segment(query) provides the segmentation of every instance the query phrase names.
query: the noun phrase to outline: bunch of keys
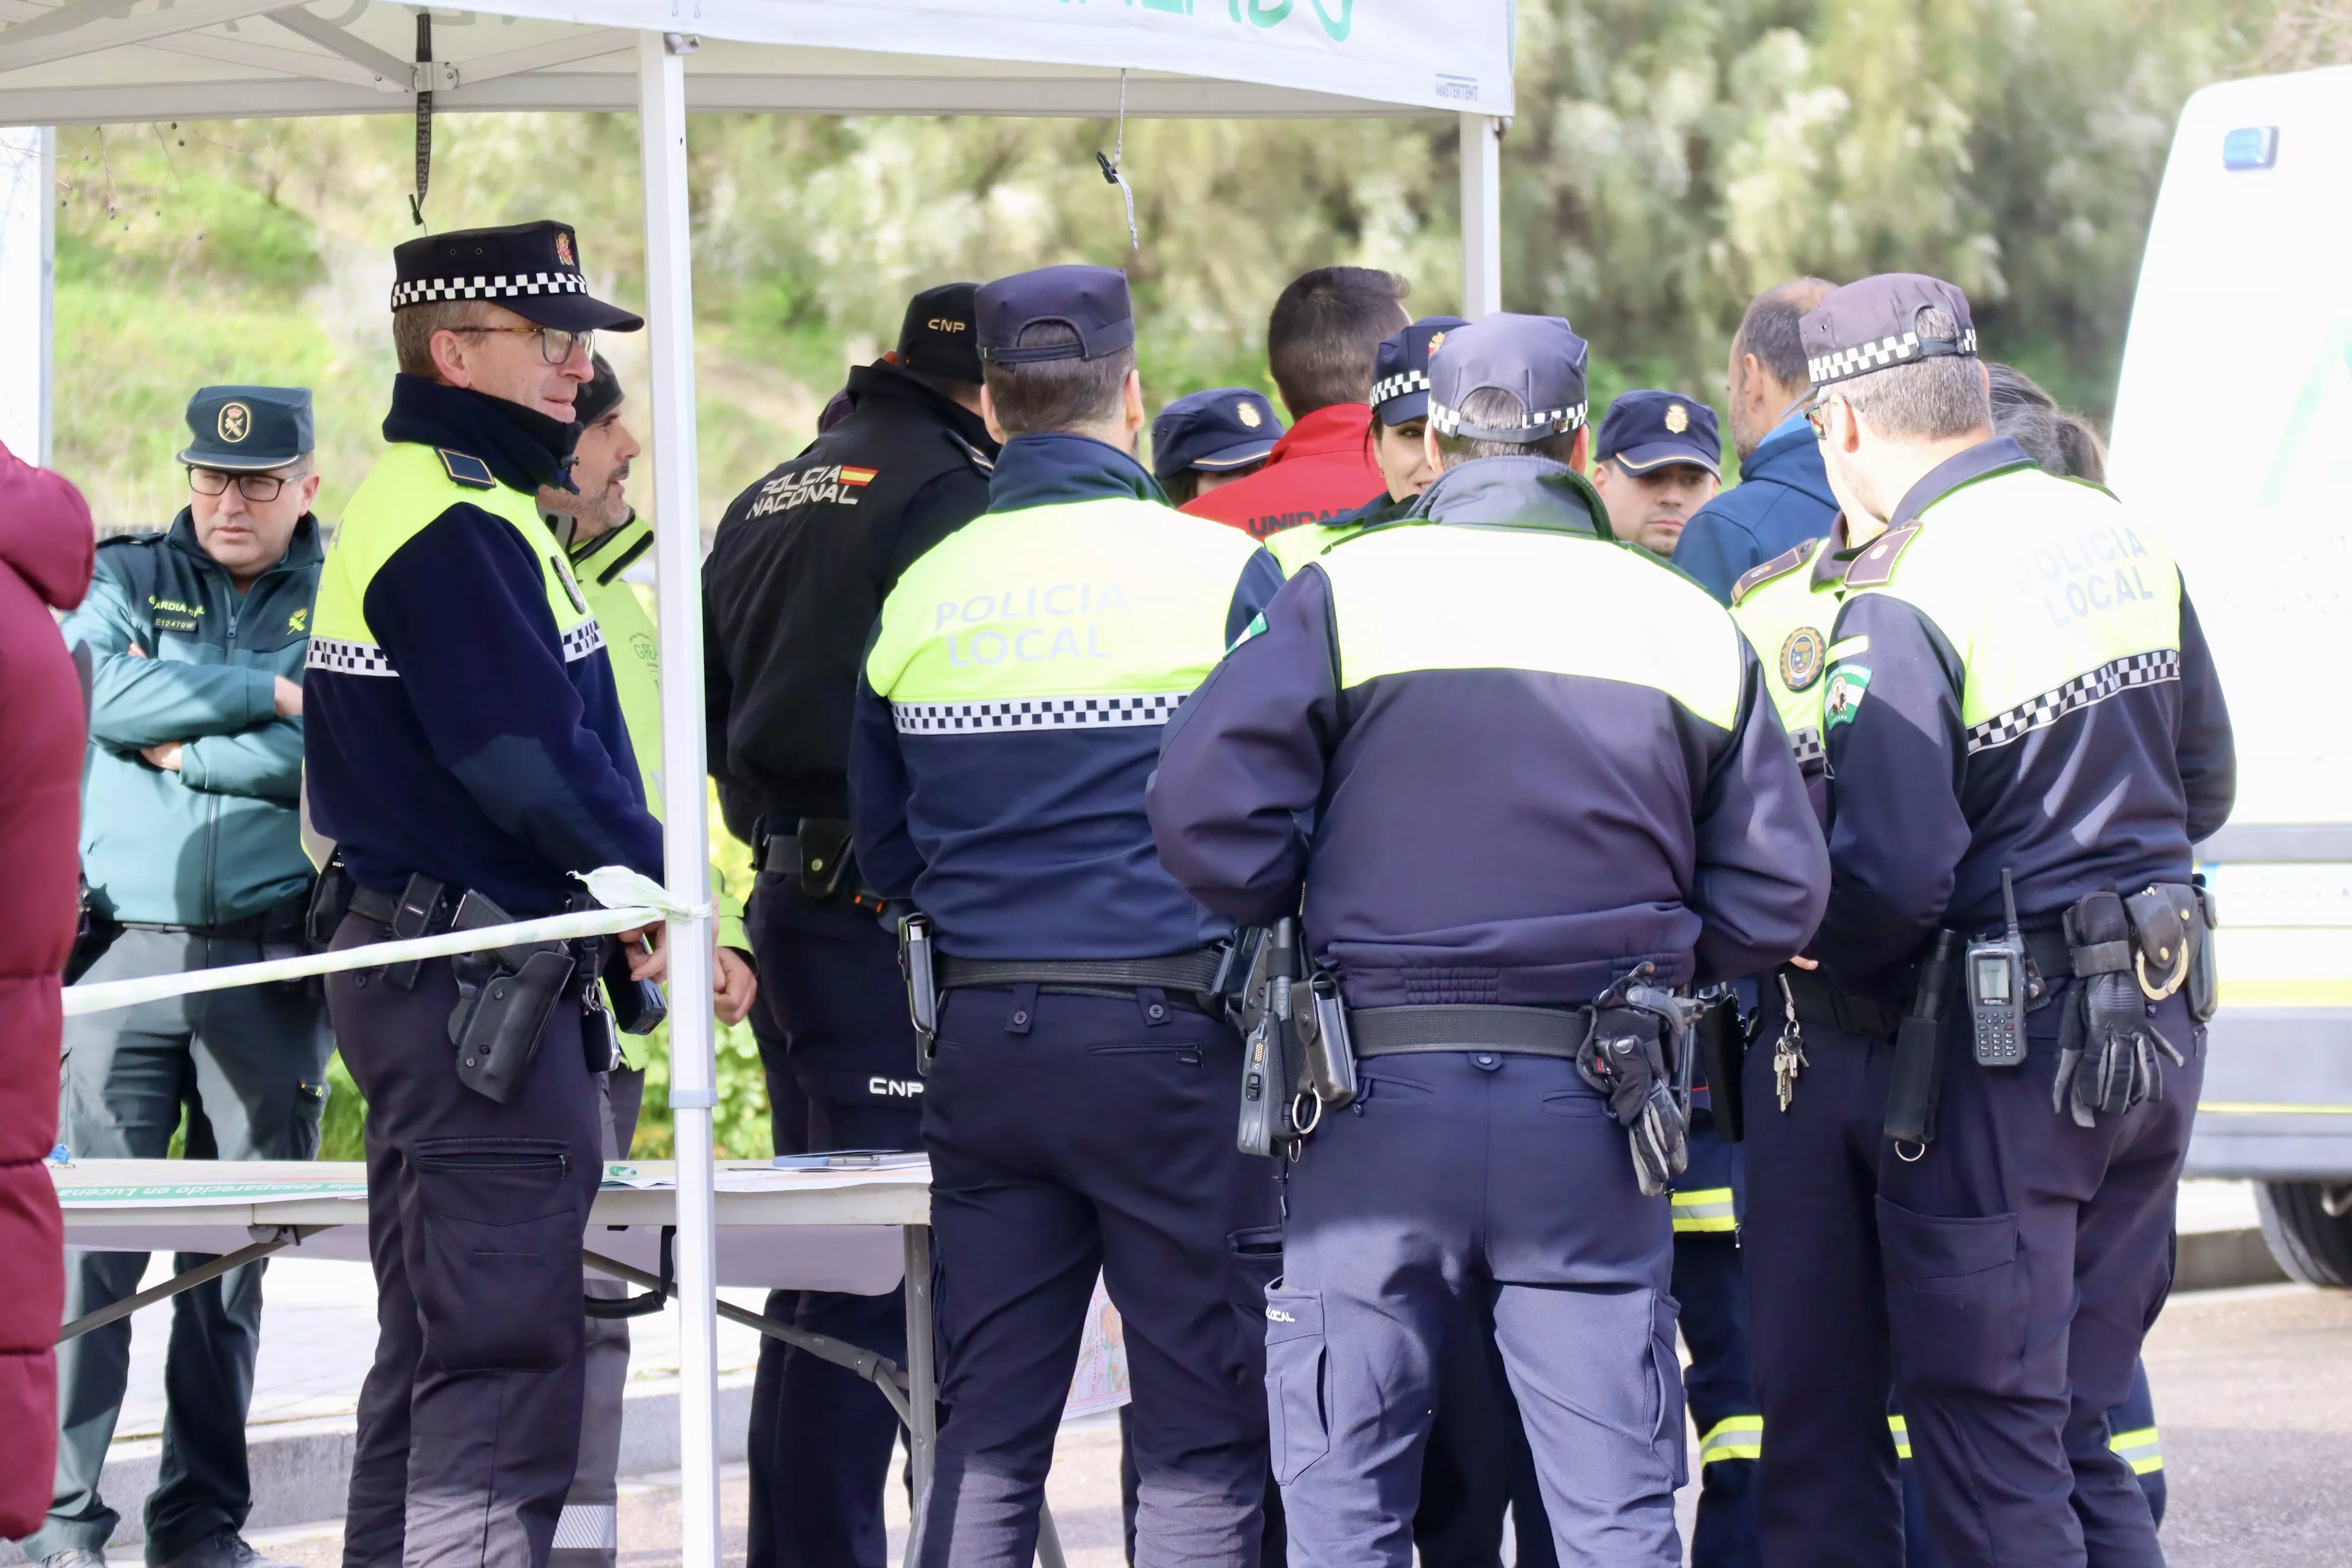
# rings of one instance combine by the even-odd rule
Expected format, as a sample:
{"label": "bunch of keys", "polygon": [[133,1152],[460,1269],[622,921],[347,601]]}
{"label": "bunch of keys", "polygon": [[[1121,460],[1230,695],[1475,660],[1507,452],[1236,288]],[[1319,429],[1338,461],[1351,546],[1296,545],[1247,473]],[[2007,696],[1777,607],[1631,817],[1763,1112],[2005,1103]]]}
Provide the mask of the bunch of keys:
{"label": "bunch of keys", "polygon": [[1775,975],[1782,994],[1784,1005],[1784,1029],[1773,1057],[1772,1067],[1780,1111],[1786,1113],[1791,1106],[1798,1074],[1808,1064],[1803,1051],[1801,1032],[1786,974],[1782,973]]}

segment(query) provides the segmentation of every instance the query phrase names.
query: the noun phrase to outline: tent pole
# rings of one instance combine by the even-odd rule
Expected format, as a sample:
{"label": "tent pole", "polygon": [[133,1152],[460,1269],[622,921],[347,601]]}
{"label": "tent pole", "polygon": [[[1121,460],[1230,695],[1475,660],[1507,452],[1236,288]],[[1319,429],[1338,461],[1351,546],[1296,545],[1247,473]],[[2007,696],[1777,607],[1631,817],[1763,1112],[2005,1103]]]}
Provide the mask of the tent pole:
{"label": "tent pole", "polygon": [[719,1561],[713,1132],[715,1082],[705,743],[702,705],[701,567],[683,55],[696,47],[691,39],[648,30],[638,35],[638,77],[650,351],[659,637],[666,883],[674,900],[706,913],[668,921],[670,1093],[677,1155],[683,1568],[717,1568]]}
{"label": "tent pole", "polygon": [[1462,263],[1462,315],[1474,321],[1501,309],[1501,200],[1499,163],[1500,122],[1492,116],[1466,112],[1461,115],[1460,151]]}
{"label": "tent pole", "polygon": [[18,458],[39,466],[51,466],[54,429],[52,418],[53,354],[56,130],[51,126],[0,129],[0,438]]}

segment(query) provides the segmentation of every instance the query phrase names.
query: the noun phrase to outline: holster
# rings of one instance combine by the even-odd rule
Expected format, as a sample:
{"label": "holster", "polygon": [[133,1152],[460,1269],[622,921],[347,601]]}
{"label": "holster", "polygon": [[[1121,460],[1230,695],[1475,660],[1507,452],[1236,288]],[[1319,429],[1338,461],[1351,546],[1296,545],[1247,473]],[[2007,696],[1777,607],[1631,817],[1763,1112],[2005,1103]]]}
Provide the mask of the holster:
{"label": "holster", "polygon": [[803,895],[814,901],[830,902],[856,890],[851,823],[845,820],[806,817],[799,819],[799,883]]}
{"label": "holster", "polygon": [[[510,1102],[534,1058],[551,1014],[572,980],[577,965],[569,943],[548,942],[480,951],[457,956],[451,963],[459,995],[447,1027],[457,1055],[457,1075],[466,1087],[501,1104]],[[505,911],[478,891],[468,891],[460,900],[449,924],[453,930],[478,930],[511,922]]]}
{"label": "holster", "polygon": [[1934,1140],[1945,1056],[1947,1006],[1958,988],[1958,968],[1966,942],[1959,932],[1940,929],[1931,940],[1920,964],[1913,1001],[1896,1028],[1884,1127],[1886,1138],[1896,1143],[1916,1145],[1922,1151]]}
{"label": "holster", "polygon": [[935,1058],[935,1043],[940,1016],[939,992],[936,975],[936,950],[931,940],[931,925],[928,916],[910,912],[898,920],[898,962],[907,990],[910,1019],[917,1039],[917,1064],[919,1076],[929,1076]]}
{"label": "holster", "polygon": [[312,952],[327,951],[350,908],[352,884],[339,850],[332,855],[314,882],[305,920],[304,935]]}
{"label": "holster", "polygon": [[1727,989],[1711,999],[1694,1025],[1698,1068],[1705,1075],[1712,1122],[1717,1136],[1728,1143],[1743,1141],[1745,1120],[1743,1077],[1748,1039],[1740,1023],[1737,1000]]}
{"label": "holster", "polygon": [[1250,944],[1251,963],[1243,984],[1239,1023],[1244,1034],[1244,1062],[1236,1144],[1242,1152],[1264,1156],[1280,1156],[1315,1123],[1300,1128],[1294,1112],[1306,1079],[1304,1050],[1293,1008],[1307,1002],[1307,989],[1297,974],[1297,921],[1286,917]]}
{"label": "holster", "polygon": [[2200,872],[2191,878],[2200,908],[2202,924],[2185,986],[2191,1018],[2200,1024],[2209,1021],[2218,1009],[2218,968],[2212,932],[2218,929],[2218,911],[2213,893]]}

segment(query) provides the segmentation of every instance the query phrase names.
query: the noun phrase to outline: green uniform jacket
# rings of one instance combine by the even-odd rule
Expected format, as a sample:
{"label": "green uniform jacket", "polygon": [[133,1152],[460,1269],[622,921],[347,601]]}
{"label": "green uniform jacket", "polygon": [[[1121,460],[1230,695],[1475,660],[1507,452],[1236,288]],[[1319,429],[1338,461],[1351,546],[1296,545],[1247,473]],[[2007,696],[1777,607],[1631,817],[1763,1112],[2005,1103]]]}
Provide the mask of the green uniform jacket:
{"label": "green uniform jacket", "polygon": [[[100,544],[90,595],[61,626],[68,643],[88,648],[93,668],[89,749],[83,784],[81,855],[95,911],[121,921],[206,927],[256,915],[304,895],[311,871],[299,842],[297,808],[303,757],[302,721],[275,715],[274,678],[301,679],[323,552],[315,519],[303,517],[282,560],[240,595],[226,571],[203,552],[185,509],[166,532],[115,538]],[[178,772],[157,769],[141,756],[142,748],[186,742]]]}
{"label": "green uniform jacket", "polygon": [[[666,814],[661,769],[660,666],[656,624],[624,573],[653,547],[651,525],[634,515],[620,527],[568,551],[582,592],[604,632],[620,709],[635,751],[649,809],[659,819]],[[748,953],[751,947],[743,925],[741,901],[723,892],[715,866],[712,879],[719,944]]]}

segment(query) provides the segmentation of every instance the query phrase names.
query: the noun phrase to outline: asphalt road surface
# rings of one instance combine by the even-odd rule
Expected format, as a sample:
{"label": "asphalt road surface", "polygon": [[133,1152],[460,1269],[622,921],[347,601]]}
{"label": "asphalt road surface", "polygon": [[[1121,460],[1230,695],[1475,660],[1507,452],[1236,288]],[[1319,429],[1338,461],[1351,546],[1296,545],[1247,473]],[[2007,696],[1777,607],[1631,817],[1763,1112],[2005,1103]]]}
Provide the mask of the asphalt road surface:
{"label": "asphalt road surface", "polygon": [[[2172,1568],[2352,1568],[2352,1292],[2324,1292],[2295,1286],[2268,1286],[2176,1297],[2150,1338],[2147,1353],[2167,1461],[2170,1502],[2163,1540]],[[1072,1568],[1118,1568],[1121,1563],[1116,1423],[1106,1417],[1066,1426],[1048,1491]],[[679,1563],[679,1493],[670,1478],[643,1478],[623,1487],[621,1568],[672,1568]],[[338,1568],[341,1533],[325,1527],[257,1534],[268,1554],[312,1568]],[[746,1483],[740,1466],[723,1475],[723,1568],[743,1563]],[[890,1499],[892,1563],[904,1541],[905,1501]]]}

